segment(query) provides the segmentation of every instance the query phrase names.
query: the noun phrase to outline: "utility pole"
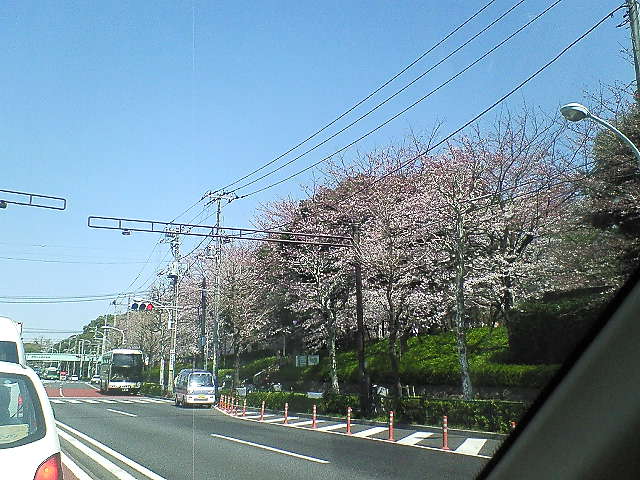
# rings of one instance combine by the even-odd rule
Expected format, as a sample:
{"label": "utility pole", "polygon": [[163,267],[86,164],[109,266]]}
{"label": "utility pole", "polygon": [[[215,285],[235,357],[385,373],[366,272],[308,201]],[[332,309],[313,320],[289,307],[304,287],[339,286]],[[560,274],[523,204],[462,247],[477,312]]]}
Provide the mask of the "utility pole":
{"label": "utility pole", "polygon": [[206,332],[207,307],[206,288],[207,287],[206,280],[206,275],[203,275],[201,289],[201,318],[200,345],[200,351],[202,362],[202,367],[205,371],[207,368],[207,351],[206,347],[207,343]]}
{"label": "utility pole", "polygon": [[169,276],[172,280],[173,284],[173,302],[171,326],[170,332],[171,336],[169,365],[168,380],[168,391],[174,392],[174,375],[176,355],[177,331],[178,313],[177,315],[178,305],[178,292],[180,260],[180,236],[176,233],[167,233],[171,240],[170,241],[171,248],[174,258]]}
{"label": "utility pole", "polygon": [[220,319],[221,277],[222,245],[222,238],[220,235],[221,213],[222,209],[222,201],[226,200],[227,204],[236,199],[237,195],[230,193],[223,192],[219,194],[209,193],[210,203],[216,203],[216,223],[214,229],[216,237],[214,264],[215,271],[214,282],[213,323],[213,334],[212,345],[213,349],[212,364],[212,372],[215,379],[216,393],[216,397],[218,393],[218,384],[217,379],[220,360]]}
{"label": "utility pole", "polygon": [[640,91],[640,22],[639,18],[637,0],[626,0],[631,33],[632,46],[636,80],[636,100],[640,102],[640,97],[638,94]]}
{"label": "utility pole", "polygon": [[352,234],[353,238],[355,262],[354,266],[355,274],[356,300],[356,316],[357,324],[356,345],[358,361],[358,373],[360,410],[365,417],[370,413],[369,396],[369,383],[366,370],[365,355],[365,340],[364,317],[362,282],[362,268],[361,255],[359,246],[360,234],[358,225],[354,223]]}

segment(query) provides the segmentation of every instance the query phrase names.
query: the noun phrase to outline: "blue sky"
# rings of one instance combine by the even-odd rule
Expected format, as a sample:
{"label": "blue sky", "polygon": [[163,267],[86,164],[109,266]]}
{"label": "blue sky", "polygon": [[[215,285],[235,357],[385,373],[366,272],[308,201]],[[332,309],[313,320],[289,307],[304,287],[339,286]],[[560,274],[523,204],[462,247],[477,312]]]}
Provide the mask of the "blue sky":
{"label": "blue sky", "polygon": [[[103,294],[125,290],[145,266],[133,288],[142,287],[167,256],[167,245],[160,245],[145,263],[159,237],[149,234],[121,235],[117,232],[88,229],[87,215],[169,220],[198,200],[205,191],[225,185],[280,154],[339,114],[429,48],[486,2],[448,1],[206,2],[202,1],[146,2],[33,2],[21,0],[0,3],[0,136],[1,188],[63,196],[69,201],[66,212],[13,206],[0,211],[0,296],[66,296]],[[356,147],[361,153],[399,141],[411,131],[424,132],[443,121],[442,134],[455,129],[516,85],[621,2],[609,0],[566,0],[476,67]],[[623,20],[621,11],[508,101],[515,108],[525,102],[552,114],[561,103],[583,100],[585,90],[597,91],[599,83],[632,82],[635,71],[621,51],[630,44],[628,29],[615,27]],[[425,94],[553,2],[527,0],[489,31],[370,117],[268,180],[278,180],[340,148]],[[23,322],[27,328],[76,329],[109,309],[108,301],[85,303],[23,305],[0,303],[0,313]],[[516,0],[497,0],[484,13],[369,102],[368,107],[404,85],[514,4]],[[257,204],[287,195],[300,196],[300,184],[311,179],[311,172],[265,192],[230,204],[224,211],[224,225],[249,226]],[[49,263],[5,259],[9,257],[77,263]],[[197,207],[179,220],[190,221],[201,211]],[[353,148],[344,154],[347,161],[356,154]],[[186,239],[185,251],[194,241]]]}

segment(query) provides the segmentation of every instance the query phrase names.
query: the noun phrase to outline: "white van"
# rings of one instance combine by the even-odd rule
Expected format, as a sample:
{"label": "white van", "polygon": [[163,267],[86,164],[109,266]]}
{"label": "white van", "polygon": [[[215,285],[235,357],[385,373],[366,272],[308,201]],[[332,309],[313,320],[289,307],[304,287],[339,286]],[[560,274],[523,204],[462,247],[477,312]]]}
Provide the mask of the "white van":
{"label": "white van", "polygon": [[193,369],[186,369],[181,371],[175,381],[175,403],[177,406],[200,405],[205,405],[210,408],[215,402],[215,388],[213,376],[210,371]]}
{"label": "white van", "polygon": [[52,480],[62,480],[62,473],[58,435],[52,409],[43,386],[35,372],[30,368],[11,362],[0,361],[0,474],[3,479]]}
{"label": "white van", "polygon": [[0,317],[0,361],[15,363],[25,366],[27,365],[23,343],[21,336],[22,325],[6,317]]}

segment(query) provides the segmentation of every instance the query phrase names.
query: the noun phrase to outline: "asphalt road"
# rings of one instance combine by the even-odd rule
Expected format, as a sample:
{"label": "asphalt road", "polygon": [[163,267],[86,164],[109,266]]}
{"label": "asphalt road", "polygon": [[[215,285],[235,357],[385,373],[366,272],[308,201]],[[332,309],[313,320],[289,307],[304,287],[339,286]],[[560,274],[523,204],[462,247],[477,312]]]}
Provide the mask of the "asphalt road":
{"label": "asphalt road", "polygon": [[[47,384],[59,427],[62,450],[93,478],[110,480],[153,479],[300,479],[412,479],[446,479],[473,478],[487,460],[479,457],[418,448],[386,442],[297,428],[246,421],[228,416],[214,409],[198,408],[182,409],[162,400],[122,396],[103,396],[86,384],[79,382]],[[97,445],[104,445],[111,449],[108,453]]]}

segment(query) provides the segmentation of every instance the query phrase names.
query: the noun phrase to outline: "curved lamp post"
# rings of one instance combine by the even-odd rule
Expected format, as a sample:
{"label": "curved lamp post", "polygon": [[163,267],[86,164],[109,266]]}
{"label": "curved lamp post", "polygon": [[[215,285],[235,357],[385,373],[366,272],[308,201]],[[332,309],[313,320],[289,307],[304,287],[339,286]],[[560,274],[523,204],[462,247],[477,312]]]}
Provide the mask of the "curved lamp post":
{"label": "curved lamp post", "polygon": [[121,333],[122,337],[122,344],[124,347],[125,343],[125,334],[123,330],[115,327],[109,326],[102,326],[99,328],[104,329],[115,330]]}
{"label": "curved lamp post", "polygon": [[575,122],[588,118],[603,126],[614,133],[619,139],[631,149],[640,169],[640,152],[630,139],[619,130],[611,124],[603,119],[591,113],[586,106],[576,103],[570,103],[561,107],[560,111],[564,118],[570,121]]}

